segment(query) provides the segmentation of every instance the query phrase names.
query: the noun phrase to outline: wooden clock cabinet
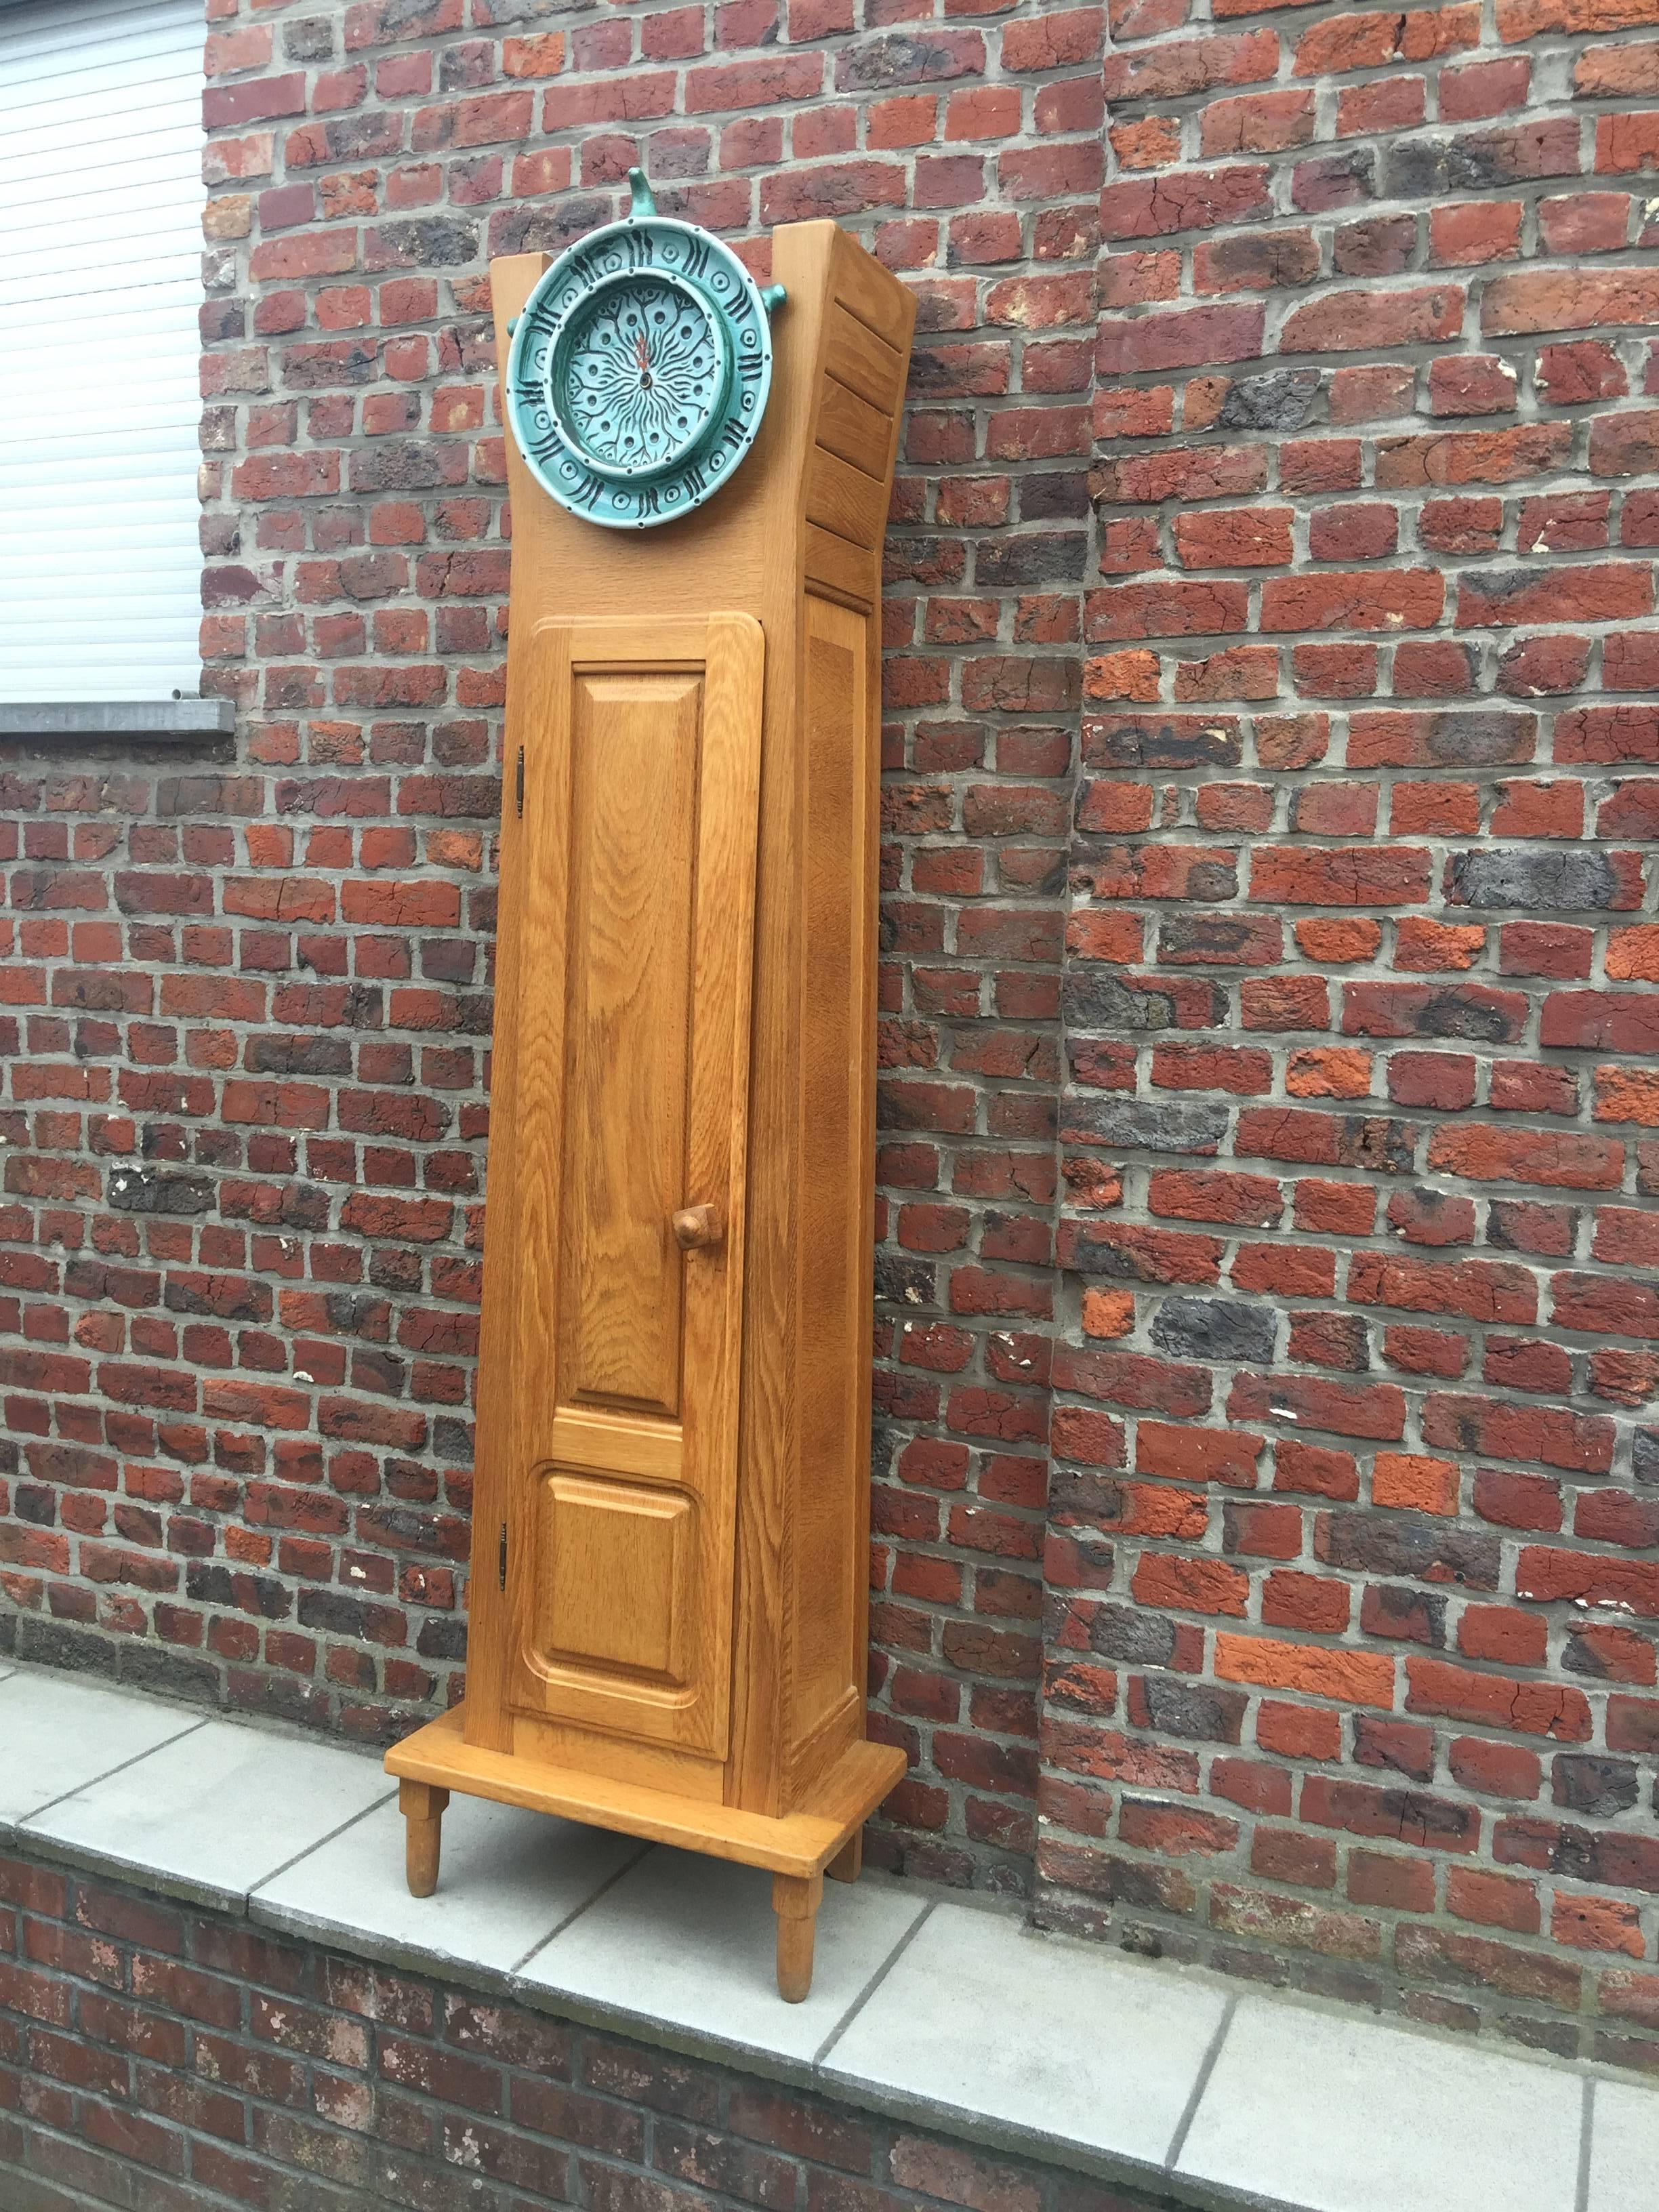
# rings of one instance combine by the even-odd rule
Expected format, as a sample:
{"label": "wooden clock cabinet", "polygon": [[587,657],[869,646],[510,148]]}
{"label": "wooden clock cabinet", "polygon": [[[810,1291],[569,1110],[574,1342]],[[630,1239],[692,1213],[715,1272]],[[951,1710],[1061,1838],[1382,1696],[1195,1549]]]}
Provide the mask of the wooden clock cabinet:
{"label": "wooden clock cabinet", "polygon": [[[446,1796],[454,1789],[756,1865],[772,1873],[782,1996],[805,1996],[823,1877],[856,1876],[862,1823],[903,1771],[903,1754],[865,1735],[880,561],[915,307],[907,290],[830,222],[775,230],[772,275],[783,287],[769,404],[748,459],[708,503],[660,528],[599,529],[556,503],[507,441],[514,531],[501,884],[466,1700],[388,1754],[406,1819],[410,1887],[434,1888]],[[545,262],[520,255],[491,264],[500,352]]]}

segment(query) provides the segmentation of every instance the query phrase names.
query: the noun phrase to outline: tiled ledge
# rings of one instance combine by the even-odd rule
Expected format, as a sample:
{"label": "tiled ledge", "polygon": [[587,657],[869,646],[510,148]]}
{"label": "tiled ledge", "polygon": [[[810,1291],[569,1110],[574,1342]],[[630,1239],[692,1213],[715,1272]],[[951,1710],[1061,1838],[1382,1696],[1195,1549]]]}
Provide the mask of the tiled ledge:
{"label": "tiled ledge", "polygon": [[394,1785],[368,1754],[42,1670],[0,1667],[0,1843],[550,2012],[784,2080],[835,2098],[1214,2212],[1391,2212],[1420,2199],[1444,2212],[1652,2212],[1659,2161],[1659,2091],[1284,1997],[1239,1993],[1215,1978],[1031,1931],[1010,1915],[878,1876],[825,1891],[812,1995],[799,2007],[776,1998],[768,1878],[742,1869],[455,1796],[445,1818],[441,1884],[426,1901],[407,1895]]}

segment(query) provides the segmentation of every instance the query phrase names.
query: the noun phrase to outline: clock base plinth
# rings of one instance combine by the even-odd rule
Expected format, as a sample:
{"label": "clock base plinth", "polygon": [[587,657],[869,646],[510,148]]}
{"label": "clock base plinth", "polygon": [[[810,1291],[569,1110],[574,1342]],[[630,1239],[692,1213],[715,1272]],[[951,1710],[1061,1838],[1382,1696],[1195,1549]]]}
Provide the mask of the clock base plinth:
{"label": "clock base plinth", "polygon": [[842,1881],[855,1879],[860,1864],[862,1825],[906,1771],[905,1755],[898,1747],[865,1741],[851,1742],[793,1812],[774,1817],[470,1745],[464,1739],[464,1706],[458,1706],[397,1745],[386,1757],[386,1769],[400,1780],[399,1804],[408,1824],[409,1886],[413,1895],[429,1895],[437,1881],[441,1814],[451,1790],[754,1867],[773,1874],[773,1904],[778,1923],[778,1984],[786,2001],[800,2002],[810,1991],[816,1918],[824,1874]]}

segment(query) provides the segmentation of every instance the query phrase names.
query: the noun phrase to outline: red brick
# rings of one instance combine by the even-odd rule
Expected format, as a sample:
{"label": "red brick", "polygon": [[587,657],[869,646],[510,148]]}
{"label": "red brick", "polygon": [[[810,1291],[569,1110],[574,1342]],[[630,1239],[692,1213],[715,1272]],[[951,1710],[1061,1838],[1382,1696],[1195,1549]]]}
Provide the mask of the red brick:
{"label": "red brick", "polygon": [[[1306,1949],[1380,1973],[1387,1926],[1417,2016],[1466,2022],[1510,2001],[1577,2004],[1585,1967],[1622,1972],[1626,1877],[1651,1871],[1615,1815],[1488,1832],[1483,1806],[1533,1807],[1542,1770],[1522,1726],[1607,1698],[1608,1752],[1654,1753],[1649,1509],[1630,1479],[1659,1378],[1648,1210],[1659,1188],[1649,844],[1659,840],[1650,555],[1659,548],[1659,311],[1644,204],[1659,62],[1595,0],[1501,0],[1495,37],[1474,5],[1273,18],[1237,0],[1192,24],[1181,1],[857,27],[847,0],[739,1],[538,29],[465,21],[459,0],[351,0],[334,56],[313,66],[245,9],[211,23],[204,671],[244,715],[230,764],[14,760],[0,832],[12,936],[0,949],[0,1047],[10,1071],[0,1234],[0,1370],[21,1466],[0,1474],[7,1601],[100,1643],[150,1638],[207,1669],[216,1692],[380,1741],[459,1692],[455,1567],[465,1552],[508,526],[484,298],[490,255],[554,250],[615,208],[631,161],[766,275],[770,223],[841,217],[915,291],[921,326],[888,537],[878,1241],[872,1723],[918,1766],[871,1830],[872,1855],[1001,1891],[1030,1880],[1033,1781],[1042,1770],[1044,1912],[1082,1929],[1150,1898],[1205,1960]],[[1212,1355],[1163,1358],[1146,1335],[1171,1285],[1221,1316]],[[1425,1723],[1325,1694],[1352,1667],[1390,1683],[1402,1652]],[[1573,1856],[1562,1899],[1513,1875],[1510,1851]],[[305,1605],[362,1583],[331,1628],[260,1615]],[[1156,1635],[1160,1658],[1119,1676],[1103,1646]],[[1177,1863],[1222,1852],[1232,1880],[1200,1891]],[[1413,1928],[1450,1851],[1445,1925]],[[1061,1604],[1039,1697],[1043,1583]],[[254,2180],[201,2169],[228,2202]]]}

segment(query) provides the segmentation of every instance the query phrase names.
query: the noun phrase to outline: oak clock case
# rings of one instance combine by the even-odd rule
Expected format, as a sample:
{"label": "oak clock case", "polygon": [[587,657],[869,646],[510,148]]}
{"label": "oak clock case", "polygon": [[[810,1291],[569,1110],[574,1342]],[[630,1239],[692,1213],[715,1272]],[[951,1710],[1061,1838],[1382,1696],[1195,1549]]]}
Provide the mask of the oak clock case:
{"label": "oak clock case", "polygon": [[902,1752],[865,1738],[880,554],[915,312],[908,293],[830,222],[772,232],[772,283],[763,292],[719,240],[658,214],[637,175],[629,213],[559,257],[511,256],[491,264],[514,521],[505,777],[466,1701],[388,1753],[406,1820],[410,1889],[434,1888],[443,1807],[454,1789],[753,1865],[772,1874],[781,1993],[806,1996],[823,1876],[855,1877],[863,1822],[904,1771]]}

